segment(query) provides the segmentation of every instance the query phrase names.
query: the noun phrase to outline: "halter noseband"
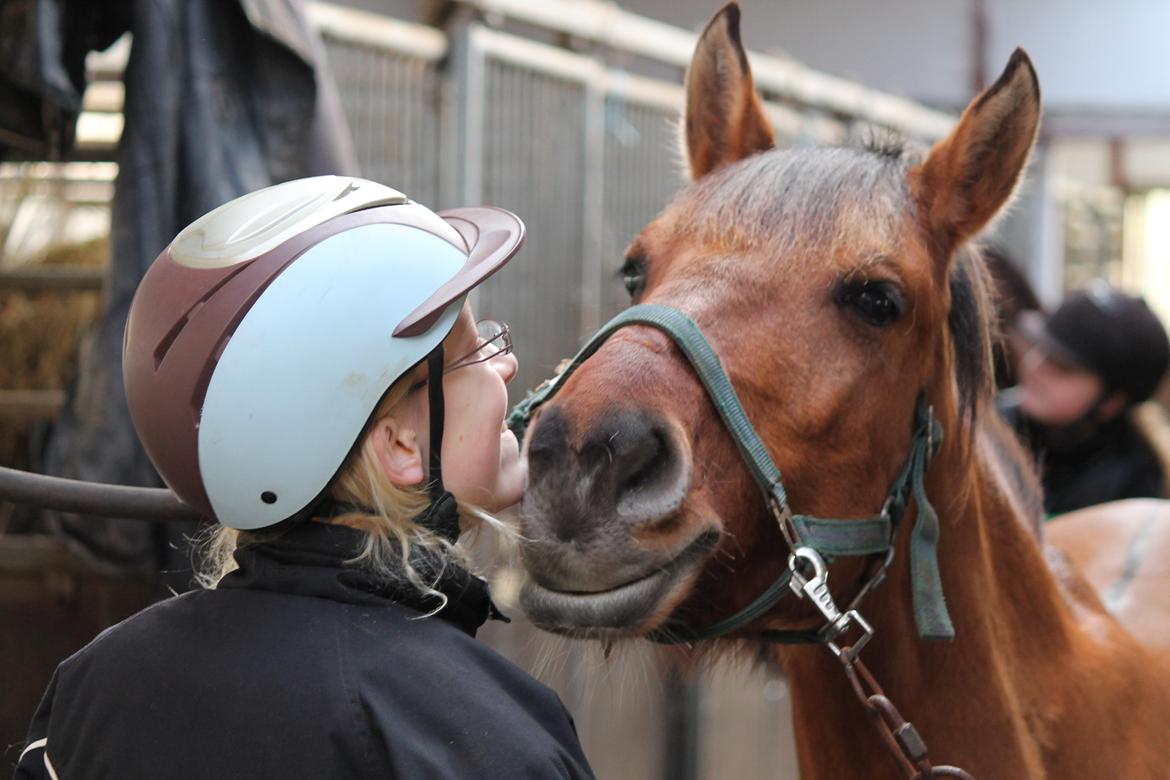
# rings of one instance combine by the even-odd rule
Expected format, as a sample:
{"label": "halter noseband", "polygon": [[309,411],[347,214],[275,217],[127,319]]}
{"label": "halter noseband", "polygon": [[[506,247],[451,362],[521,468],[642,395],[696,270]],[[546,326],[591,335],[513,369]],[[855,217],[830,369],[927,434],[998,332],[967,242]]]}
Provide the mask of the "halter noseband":
{"label": "halter noseband", "polygon": [[[946,606],[937,562],[938,518],[925,493],[924,473],[942,438],[942,430],[922,394],[917,401],[910,452],[878,514],[864,519],[831,519],[792,514],[780,473],[746,414],[714,351],[696,324],[682,312],[664,305],[644,304],[628,308],[603,326],[557,376],[532,393],[512,411],[507,422],[521,439],[534,412],[563,386],[572,373],[616,331],[630,325],[646,325],[659,329],[673,340],[692,366],[733,439],[790,548],[789,564],[769,588],[741,611],[699,630],[668,623],[651,634],[650,638],[663,643],[691,642],[721,636],[744,627],[766,613],[788,593],[810,598],[827,620],[822,629],[809,631],[764,631],[763,640],[781,643],[823,642],[839,652],[833,641],[852,625],[862,630],[864,636],[846,651],[857,652],[873,632],[854,608],[881,582],[894,557],[896,532],[912,494],[919,506],[911,541],[911,570],[914,616],[920,638],[953,640],[954,631]],[[879,556],[866,581],[844,612],[837,608],[827,588],[827,563],[838,557]]]}

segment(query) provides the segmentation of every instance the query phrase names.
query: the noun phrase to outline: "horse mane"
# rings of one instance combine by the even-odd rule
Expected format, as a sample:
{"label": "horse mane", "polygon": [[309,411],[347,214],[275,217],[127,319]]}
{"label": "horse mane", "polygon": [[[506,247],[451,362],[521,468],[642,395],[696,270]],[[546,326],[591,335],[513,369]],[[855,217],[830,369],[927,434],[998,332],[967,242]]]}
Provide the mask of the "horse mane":
{"label": "horse mane", "polygon": [[894,131],[871,127],[866,132],[861,141],[861,148],[879,157],[895,161],[900,161],[909,153],[914,154],[916,162],[921,161],[921,150],[910,145],[902,134]]}
{"label": "horse mane", "polygon": [[968,244],[960,249],[953,261],[949,281],[951,304],[947,323],[954,350],[954,371],[958,389],[961,414],[960,419],[973,427],[982,405],[990,400],[994,391],[992,345],[999,335],[996,323],[989,273],[978,248]]}

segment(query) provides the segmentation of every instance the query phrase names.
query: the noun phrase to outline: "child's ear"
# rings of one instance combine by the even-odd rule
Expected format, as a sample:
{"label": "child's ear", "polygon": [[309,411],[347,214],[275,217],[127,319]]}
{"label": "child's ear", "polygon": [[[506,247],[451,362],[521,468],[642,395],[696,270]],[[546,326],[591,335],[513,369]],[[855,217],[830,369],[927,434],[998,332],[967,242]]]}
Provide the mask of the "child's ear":
{"label": "child's ear", "polygon": [[419,438],[413,426],[407,424],[393,415],[388,415],[377,420],[369,434],[372,438],[371,442],[378,465],[381,470],[394,485],[401,487],[412,487],[421,484],[425,479],[425,471]]}

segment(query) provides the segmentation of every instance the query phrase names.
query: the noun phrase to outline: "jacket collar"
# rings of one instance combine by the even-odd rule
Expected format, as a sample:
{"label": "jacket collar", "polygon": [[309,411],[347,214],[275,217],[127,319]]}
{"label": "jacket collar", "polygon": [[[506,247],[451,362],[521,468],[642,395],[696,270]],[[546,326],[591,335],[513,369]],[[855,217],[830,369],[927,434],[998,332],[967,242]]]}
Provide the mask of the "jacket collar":
{"label": "jacket collar", "polygon": [[[218,589],[254,589],[318,597],[342,602],[375,606],[395,603],[423,613],[433,612],[442,602],[438,597],[421,592],[404,575],[387,577],[376,576],[361,564],[347,563],[361,553],[367,537],[365,532],[344,526],[309,521],[281,524],[255,542],[237,549],[234,556],[240,568],[222,578]],[[422,580],[447,597],[447,603],[433,615],[452,623],[471,636],[489,618],[507,620],[492,603],[486,582],[458,565],[431,551],[416,547],[411,550],[411,564]]]}

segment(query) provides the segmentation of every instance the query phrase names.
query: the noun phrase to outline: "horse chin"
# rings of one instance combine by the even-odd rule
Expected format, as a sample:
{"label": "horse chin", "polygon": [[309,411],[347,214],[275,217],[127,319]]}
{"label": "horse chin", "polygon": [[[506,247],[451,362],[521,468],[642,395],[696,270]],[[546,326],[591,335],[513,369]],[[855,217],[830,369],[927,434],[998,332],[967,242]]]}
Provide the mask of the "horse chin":
{"label": "horse chin", "polygon": [[530,620],[542,629],[579,638],[615,639],[636,637],[646,634],[665,621],[671,612],[689,593],[708,555],[716,546],[720,537],[719,529],[707,529],[694,538],[680,553],[664,565],[656,565],[641,576],[604,591],[579,592],[556,590],[541,585],[529,577],[520,592],[520,605]]}

